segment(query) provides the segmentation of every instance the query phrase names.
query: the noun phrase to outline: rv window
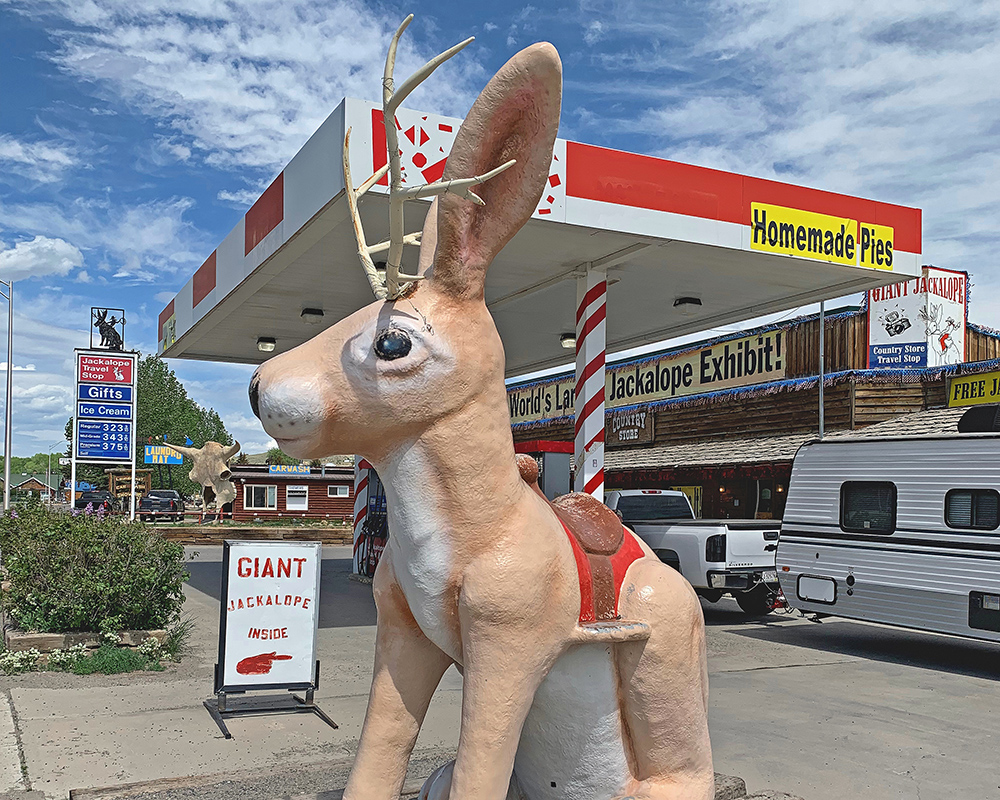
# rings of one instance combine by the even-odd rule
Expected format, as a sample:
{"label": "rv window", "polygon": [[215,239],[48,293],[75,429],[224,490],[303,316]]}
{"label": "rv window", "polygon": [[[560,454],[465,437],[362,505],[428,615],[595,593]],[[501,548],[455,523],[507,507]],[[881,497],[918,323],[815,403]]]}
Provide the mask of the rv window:
{"label": "rv window", "polygon": [[945,520],[948,527],[987,530],[995,530],[1000,524],[1000,495],[997,491],[989,489],[956,489],[948,492],[945,499]]}
{"label": "rv window", "polygon": [[846,531],[874,534],[890,534],[894,532],[896,520],[896,486],[889,482],[845,482],[841,488],[841,528]]}

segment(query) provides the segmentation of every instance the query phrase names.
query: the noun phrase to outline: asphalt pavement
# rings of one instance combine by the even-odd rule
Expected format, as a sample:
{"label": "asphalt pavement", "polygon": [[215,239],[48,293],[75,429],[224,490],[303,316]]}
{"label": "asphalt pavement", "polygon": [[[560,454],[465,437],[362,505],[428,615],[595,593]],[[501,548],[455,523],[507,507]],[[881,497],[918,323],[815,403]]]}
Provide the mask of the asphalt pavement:
{"label": "asphalt pavement", "polygon": [[[795,615],[776,614],[759,621],[748,620],[730,600],[705,605],[710,673],[710,723],[716,771],[744,778],[751,792],[770,787],[813,800],[853,798],[1000,798],[1000,770],[997,766],[1000,646],[832,619],[816,624]],[[163,673],[119,676],[80,676],[41,673],[0,678],[9,703],[0,719],[16,736],[17,748],[0,749],[0,789],[32,789],[48,798],[68,798],[68,791],[172,780],[153,795],[151,785],[112,797],[141,796],[156,800],[237,796],[252,800],[335,790],[343,785],[363,719],[373,655],[375,614],[370,587],[350,580],[350,548],[326,547],[324,552],[318,645],[322,667],[317,702],[340,726],[334,731],[314,715],[288,714],[230,718],[233,739],[225,740],[201,703],[211,695],[218,634],[221,547],[192,548],[186,610],[195,624],[187,657]],[[415,752],[414,776],[447,758],[457,743],[462,677],[450,669],[433,701]]]}

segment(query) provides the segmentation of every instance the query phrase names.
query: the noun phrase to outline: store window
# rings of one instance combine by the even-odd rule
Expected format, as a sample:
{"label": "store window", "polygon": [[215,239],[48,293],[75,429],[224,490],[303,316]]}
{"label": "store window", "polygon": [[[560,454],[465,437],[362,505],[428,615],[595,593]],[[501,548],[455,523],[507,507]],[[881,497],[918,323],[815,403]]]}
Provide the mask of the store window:
{"label": "store window", "polygon": [[340,497],[349,497],[349,487],[345,485],[331,485],[327,487],[329,498]]}
{"label": "store window", "polygon": [[996,530],[1000,524],[1000,493],[991,489],[955,489],[948,492],[945,499],[945,520],[948,527],[984,530]]}
{"label": "store window", "polygon": [[286,487],[286,509],[289,511],[308,511],[308,486],[304,485],[290,485]]}
{"label": "store window", "polygon": [[840,524],[844,531],[872,534],[890,534],[894,532],[896,520],[897,494],[895,484],[888,482],[872,482],[855,481],[842,484],[840,502]]}
{"label": "store window", "polygon": [[273,485],[244,485],[244,508],[252,510],[275,510],[277,507],[277,486]]}

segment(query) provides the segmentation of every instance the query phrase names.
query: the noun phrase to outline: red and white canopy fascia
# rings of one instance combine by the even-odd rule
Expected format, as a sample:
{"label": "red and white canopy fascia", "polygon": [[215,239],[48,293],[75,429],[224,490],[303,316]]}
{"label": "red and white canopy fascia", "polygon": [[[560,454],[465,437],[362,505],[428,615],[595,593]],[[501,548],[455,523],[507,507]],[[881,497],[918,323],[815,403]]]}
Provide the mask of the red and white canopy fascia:
{"label": "red and white canopy fascia", "polygon": [[[558,330],[573,331],[575,278],[588,264],[605,263],[621,271],[621,288],[610,282],[608,347],[629,346],[920,275],[921,210],[669,161],[560,139],[556,143],[548,184],[533,218],[506,248],[491,271],[486,293],[507,348],[510,373],[555,363],[569,355],[558,348]],[[381,108],[348,97],[331,114],[159,316],[159,351],[167,356],[254,363],[264,359],[254,346],[258,335],[272,335],[279,340],[278,353],[311,337],[317,330],[300,326],[299,305],[323,307],[327,325],[372,300],[357,261],[345,202],[341,157],[344,132],[352,127],[351,166],[358,182],[386,161]],[[755,252],[751,245],[754,203],[892,228],[895,256],[890,270],[829,263],[821,258]],[[405,183],[418,184],[438,179],[462,120],[400,109],[397,120]],[[375,217],[385,219],[384,188],[376,186],[361,205],[371,242],[382,234]],[[673,294],[693,291],[705,297],[704,308],[684,319],[670,317]],[[407,230],[418,230],[425,207],[418,201],[407,217]],[[616,316],[616,291],[624,297],[619,306],[635,312]],[[525,319],[537,320],[537,328],[522,336]],[[758,298],[739,281],[761,288]],[[566,320],[554,318],[564,304]],[[336,275],[327,287],[322,276]]]}

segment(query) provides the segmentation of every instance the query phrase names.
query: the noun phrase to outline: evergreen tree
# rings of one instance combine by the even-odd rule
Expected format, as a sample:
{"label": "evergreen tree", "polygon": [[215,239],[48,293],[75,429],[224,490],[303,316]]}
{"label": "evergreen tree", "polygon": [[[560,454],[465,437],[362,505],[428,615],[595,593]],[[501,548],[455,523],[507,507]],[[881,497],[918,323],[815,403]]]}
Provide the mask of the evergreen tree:
{"label": "evergreen tree", "polygon": [[301,461],[286,454],[278,447],[273,447],[268,450],[266,456],[266,463],[269,465],[297,465]]}

